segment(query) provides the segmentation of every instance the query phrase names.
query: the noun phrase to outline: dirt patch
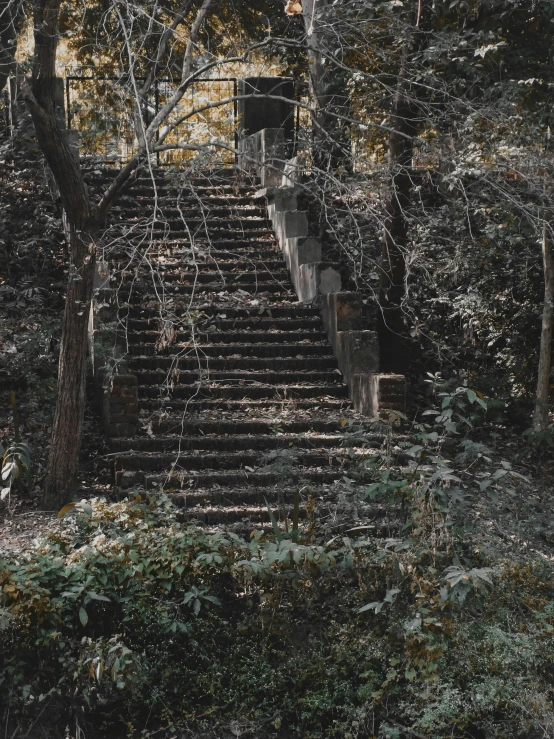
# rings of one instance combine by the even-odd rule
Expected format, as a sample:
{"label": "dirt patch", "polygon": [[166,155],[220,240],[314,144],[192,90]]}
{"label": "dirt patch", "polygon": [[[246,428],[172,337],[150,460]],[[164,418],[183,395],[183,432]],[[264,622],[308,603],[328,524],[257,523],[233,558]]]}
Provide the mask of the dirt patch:
{"label": "dirt patch", "polygon": [[41,538],[58,527],[59,523],[55,512],[40,511],[36,505],[20,505],[10,512],[4,514],[4,519],[1,525],[0,554],[16,554],[28,550],[32,547],[35,540]]}

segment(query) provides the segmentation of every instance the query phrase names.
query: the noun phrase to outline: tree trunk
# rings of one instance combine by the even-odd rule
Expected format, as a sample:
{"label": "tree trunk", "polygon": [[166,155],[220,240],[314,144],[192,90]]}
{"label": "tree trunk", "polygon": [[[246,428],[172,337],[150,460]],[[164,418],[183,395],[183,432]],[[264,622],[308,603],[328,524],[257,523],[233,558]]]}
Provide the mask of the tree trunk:
{"label": "tree trunk", "polygon": [[403,49],[395,95],[391,115],[391,132],[389,142],[389,154],[392,179],[390,195],[387,204],[382,245],[380,287],[380,323],[379,327],[382,370],[394,372],[404,372],[406,363],[406,343],[402,304],[406,291],[406,250],[408,242],[408,224],[406,213],[411,203],[413,142],[418,126],[418,111],[411,92],[410,73],[410,63],[414,50],[415,26],[410,32]]}
{"label": "tree trunk", "polygon": [[331,46],[330,39],[325,39],[330,35],[323,17],[324,9],[332,4],[329,0],[303,0],[303,15],[306,38],[309,72],[310,94],[314,108],[312,115],[312,125],[313,133],[312,154],[314,165],[320,171],[336,171],[339,166],[351,170],[350,133],[348,127],[337,116],[349,114],[350,102],[347,90],[346,77],[344,71],[326,61],[326,48]]}
{"label": "tree trunk", "polygon": [[56,405],[43,499],[44,506],[50,509],[59,507],[70,498],[75,489],[81,439],[85,398],[85,377],[88,322],[92,291],[95,257],[96,214],[91,204],[78,159],[70,147],[63,119],[55,108],[60,87],[55,75],[56,50],[58,39],[58,17],[61,0],[35,0],[34,11],[35,44],[32,79],[25,84],[23,93],[32,116],[38,142],[59,188],[64,212],[64,225],[70,253],[68,282],[62,328]]}
{"label": "tree trunk", "polygon": [[76,487],[85,402],[85,390],[88,323],[91,301],[95,259],[93,242],[82,236],[77,227],[66,220],[66,232],[71,255],[67,293],[62,326],[56,405],[43,499],[44,508],[57,509],[69,500]]}
{"label": "tree trunk", "polygon": [[537,387],[533,425],[536,432],[543,432],[549,427],[549,398],[552,345],[552,338],[554,319],[554,261],[552,251],[552,241],[546,221],[545,221],[542,246],[545,290],[543,308]]}
{"label": "tree trunk", "polygon": [[17,38],[23,24],[24,16],[22,4],[21,0],[0,0],[0,91],[3,90],[9,77],[12,75],[15,69],[15,51],[17,48]]}

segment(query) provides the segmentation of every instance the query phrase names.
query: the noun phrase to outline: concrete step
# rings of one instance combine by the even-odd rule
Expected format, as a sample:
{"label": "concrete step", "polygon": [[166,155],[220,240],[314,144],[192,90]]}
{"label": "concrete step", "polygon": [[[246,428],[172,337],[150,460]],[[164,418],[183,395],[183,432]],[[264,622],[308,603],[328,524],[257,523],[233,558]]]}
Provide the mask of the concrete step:
{"label": "concrete step", "polygon": [[[200,449],[190,449],[179,454],[170,454],[153,451],[130,452],[113,457],[116,473],[124,471],[135,471],[150,472],[168,470],[196,471],[205,470],[241,470],[246,467],[263,472],[270,471],[273,466],[269,460],[265,459],[263,450],[251,449],[236,451],[212,451]],[[305,449],[293,449],[281,450],[284,454],[283,460],[286,465],[299,466],[306,468],[324,468],[341,466],[341,462],[347,461],[347,450],[335,447],[323,450]],[[369,450],[367,456],[371,456]]]}
{"label": "concrete step", "polygon": [[267,224],[267,213],[264,207],[249,202],[240,206],[207,204],[197,201],[177,201],[178,205],[175,205],[175,200],[160,202],[153,198],[150,205],[145,202],[136,202],[132,200],[125,202],[121,202],[110,210],[110,217],[114,219],[124,219],[128,220],[143,219],[152,219],[153,207],[157,206],[156,218],[161,220],[170,219],[179,219],[184,218],[186,222],[203,219],[222,219],[233,222],[245,219],[255,218]]}
{"label": "concrete step", "polygon": [[[205,418],[193,420],[190,414],[184,416],[163,414],[150,421],[149,430],[152,435],[147,438],[152,439],[157,435],[163,436],[169,445],[172,439],[177,440],[183,436],[202,439],[207,438],[245,436],[254,435],[277,439],[294,435],[307,437],[321,435],[336,436],[343,428],[343,418],[339,416],[328,421],[329,413],[326,417],[305,415],[293,420],[278,418],[270,420],[260,418],[252,419],[243,414],[234,414],[231,420],[226,414],[220,414],[214,421]],[[123,444],[114,451],[131,449],[134,441],[141,441],[144,436],[118,440]],[[367,431],[366,437],[376,444],[382,442],[385,437],[383,433]]]}
{"label": "concrete step", "polygon": [[148,254],[148,258],[139,264],[120,259],[116,262],[112,261],[112,270],[117,276],[127,273],[143,277],[154,274],[164,279],[177,279],[183,271],[190,271],[190,268],[214,271],[231,272],[244,272],[263,269],[272,273],[279,271],[284,272],[288,277],[288,273],[284,268],[284,262],[282,258],[273,258],[263,259],[254,255],[249,258],[239,258],[227,252],[212,252],[199,255],[191,253],[178,258],[156,259],[152,254]]}
{"label": "concrete step", "polygon": [[128,271],[113,275],[111,279],[112,286],[132,284],[134,288],[151,289],[154,285],[158,287],[161,283],[169,290],[177,289],[180,283],[186,285],[194,282],[205,285],[233,284],[237,282],[252,285],[268,283],[274,281],[287,286],[291,285],[288,271],[283,268],[283,264],[279,265],[279,269],[273,271],[251,268],[251,272],[246,272],[242,269],[231,270],[222,268],[214,270],[214,264],[204,265],[198,265],[197,271],[189,265],[179,271],[161,270],[151,271],[148,277],[146,270],[141,271],[140,277],[133,272]]}
{"label": "concrete step", "polygon": [[[161,401],[167,398],[172,406],[177,407],[174,402],[185,399],[190,401],[217,400],[243,400],[273,400],[275,404],[289,401],[292,406],[294,401],[324,398],[348,398],[347,389],[337,374],[337,383],[328,382],[333,377],[328,373],[304,373],[300,376],[307,377],[303,384],[287,377],[284,373],[270,372],[258,375],[274,378],[274,382],[254,384],[241,384],[239,379],[236,384],[227,384],[231,378],[226,374],[220,384],[214,381],[212,386],[196,385],[192,377],[182,378],[191,380],[188,386],[184,381],[169,388],[160,382],[163,373],[147,372],[137,372],[137,376],[139,384],[138,389],[139,402],[142,407],[153,409],[155,404],[148,405],[145,400],[155,400],[159,406]],[[325,379],[319,381],[320,376]]]}
{"label": "concrete step", "polygon": [[[129,354],[135,358],[155,356],[166,361],[171,357],[179,355],[179,365],[181,358],[186,358],[189,353],[199,351],[201,360],[206,357],[215,358],[230,357],[234,358],[243,357],[250,357],[258,359],[274,357],[304,359],[308,357],[316,357],[328,358],[333,362],[332,367],[336,366],[336,359],[329,353],[330,349],[328,343],[260,343],[205,343],[201,341],[201,335],[196,334],[194,341],[182,343],[174,343],[164,349],[157,349],[154,343],[148,344],[133,344],[129,346]],[[196,355],[194,359],[198,361]]]}
{"label": "concrete step", "polygon": [[299,328],[321,326],[321,318],[311,307],[303,316],[300,308],[298,318],[288,317],[285,306],[288,301],[283,301],[255,306],[224,305],[214,301],[206,302],[195,307],[181,300],[176,300],[166,308],[159,305],[154,307],[139,305],[120,304],[120,320],[128,327],[146,328],[155,326],[158,330],[161,321],[171,320],[173,324],[179,324],[185,328],[192,326],[196,328],[214,327],[219,330],[235,329],[240,330],[259,327],[266,330],[279,329],[285,325]]}
{"label": "concrete step", "polygon": [[[192,243],[188,234],[175,238],[171,235],[160,238],[151,238],[150,234],[147,242],[148,248],[144,250],[144,235],[136,235],[132,233],[126,236],[127,242],[131,247],[135,244],[152,260],[160,256],[164,258],[177,258],[181,256],[185,259],[189,259],[192,252],[203,252],[207,254],[214,252],[231,255],[235,254],[248,258],[252,256],[260,258],[266,256],[281,257],[281,251],[274,237],[266,238],[250,238],[242,233],[238,236],[231,238],[219,234],[215,237],[207,239],[205,235],[201,233],[193,237]],[[128,257],[130,252],[119,245],[110,254],[111,260]],[[132,250],[132,260],[136,261],[136,251]]]}
{"label": "concrete step", "polygon": [[180,231],[187,233],[185,226],[193,232],[199,229],[207,229],[210,233],[223,231],[240,234],[244,233],[248,235],[252,232],[267,234],[271,234],[268,219],[254,216],[242,217],[216,218],[212,215],[204,217],[199,214],[185,218],[181,217],[178,211],[171,217],[165,214],[153,221],[142,215],[134,219],[126,210],[119,219],[117,223],[132,226],[139,225],[143,226],[148,222],[154,233],[161,231],[170,230],[171,232]]}
{"label": "concrete step", "polygon": [[233,452],[252,450],[264,451],[278,449],[331,449],[340,448],[343,438],[340,433],[328,434],[308,432],[302,434],[297,433],[265,434],[243,434],[233,433],[226,435],[185,435],[132,437],[127,439],[120,439],[117,447],[117,451],[154,452],[161,453],[176,450],[183,452],[194,450]]}
{"label": "concrete step", "polygon": [[199,370],[205,375],[208,370],[212,382],[227,378],[233,378],[244,383],[251,382],[260,382],[273,384],[279,382],[288,382],[292,383],[326,379],[336,377],[342,379],[342,375],[336,369],[336,360],[332,355],[319,357],[262,357],[258,356],[224,357],[202,357],[199,348],[198,353],[177,357],[159,355],[148,357],[128,356],[128,364],[139,378],[139,384],[146,375],[160,382],[165,381],[168,372],[171,372],[171,383],[180,384],[197,383]]}
{"label": "concrete step", "polygon": [[240,208],[244,207],[265,208],[261,200],[247,195],[242,196],[229,193],[224,195],[206,195],[202,198],[192,195],[187,190],[180,194],[177,198],[172,195],[154,197],[153,192],[149,195],[136,194],[136,190],[132,190],[119,198],[117,207],[123,208],[128,205],[153,210],[155,203],[159,207],[175,207],[176,203],[188,208],[196,207],[203,210],[213,208]]}
{"label": "concrete step", "polygon": [[[246,343],[251,344],[287,344],[294,345],[299,344],[303,346],[322,343],[328,347],[326,333],[315,328],[292,331],[287,331],[275,329],[266,331],[259,331],[246,328],[242,331],[220,331],[207,325],[203,327],[197,324],[194,331],[194,335],[197,340],[219,345],[229,345]],[[128,335],[128,342],[130,346],[155,344],[161,336],[161,330],[136,330]],[[174,346],[178,346],[179,342],[191,340],[192,332],[188,330],[181,330],[178,323],[174,328]]]}
{"label": "concrete step", "polygon": [[186,396],[182,393],[176,397],[167,397],[167,390],[158,394],[156,398],[145,396],[140,400],[139,417],[145,424],[152,420],[168,430],[175,429],[183,419],[205,418],[207,413],[221,415],[226,414],[235,418],[239,417],[244,418],[263,412],[270,417],[279,417],[279,413],[292,414],[310,414],[315,411],[324,414],[328,417],[334,414],[347,415],[352,409],[344,386],[319,386],[304,387],[302,394],[297,390],[271,388],[256,394],[255,398],[245,396],[244,390],[233,395],[232,389],[228,387],[229,393],[220,393],[218,397],[199,395]]}
{"label": "concrete step", "polygon": [[[252,297],[264,293],[277,294],[285,296],[292,295],[292,288],[275,281],[238,281],[241,276],[239,275],[236,282],[227,282],[222,279],[203,283],[190,282],[190,284],[172,283],[164,285],[164,296],[195,295],[195,300],[200,301],[202,297],[224,291],[230,293],[241,291]],[[132,305],[135,304],[135,296],[140,296],[141,300],[150,293],[155,300],[159,297],[153,290],[152,282],[137,280],[128,284],[123,284],[119,289],[119,299],[121,303],[128,302]]]}
{"label": "concrete step", "polygon": [[[324,338],[324,333],[321,329],[321,320],[318,315],[314,315],[296,319],[283,317],[277,318],[260,315],[238,318],[218,318],[213,315],[199,315],[194,323],[194,330],[205,334],[208,328],[213,342],[221,340],[226,341],[232,337],[245,335],[249,336],[261,332],[272,337],[292,335],[292,332],[298,332],[299,336],[319,336]],[[140,341],[141,333],[145,332],[149,335],[159,335],[159,328],[161,321],[159,314],[155,317],[149,318],[130,318],[126,321],[128,330],[136,333],[136,341]],[[189,323],[185,317],[175,317],[172,321],[176,326],[183,327]],[[182,327],[177,335],[189,336],[191,331]],[[228,310],[223,314],[227,316]]]}
{"label": "concrete step", "polygon": [[[176,394],[181,388],[184,392],[187,386],[193,386],[194,391],[201,392],[204,397],[218,397],[213,394],[225,388],[225,393],[222,397],[237,397],[234,391],[242,391],[245,397],[272,397],[258,394],[263,390],[279,391],[277,386],[282,386],[282,393],[288,388],[297,397],[307,397],[301,394],[307,386],[343,386],[342,376],[331,367],[327,370],[315,370],[305,369],[309,362],[302,363],[301,369],[292,369],[295,365],[291,363],[281,370],[276,367],[277,362],[265,363],[267,367],[256,370],[247,369],[255,360],[234,361],[235,369],[228,369],[226,361],[212,360],[208,368],[189,365],[189,369],[184,369],[182,365],[173,367],[169,364],[162,369],[152,361],[152,369],[148,369],[148,360],[128,362],[130,369],[137,377],[140,392],[149,397],[156,397],[142,388],[158,387],[163,389],[168,384],[172,387],[174,397],[180,397]],[[219,370],[213,366],[214,361],[219,364]],[[164,392],[160,397],[165,397],[168,392]]]}
{"label": "concrete step", "polygon": [[[191,488],[195,486],[209,487],[218,486],[265,486],[279,483],[284,485],[316,483],[321,484],[331,484],[344,476],[344,471],[337,469],[317,469],[296,467],[284,481],[282,473],[274,472],[256,472],[227,470],[220,472],[207,472],[193,473],[192,471],[174,472],[169,475],[163,474],[147,474],[131,472],[125,479],[122,472],[119,484],[127,482],[132,486],[136,484],[142,484],[147,488],[182,490],[185,485]],[[142,479],[142,483],[131,482],[134,475],[136,480]]]}

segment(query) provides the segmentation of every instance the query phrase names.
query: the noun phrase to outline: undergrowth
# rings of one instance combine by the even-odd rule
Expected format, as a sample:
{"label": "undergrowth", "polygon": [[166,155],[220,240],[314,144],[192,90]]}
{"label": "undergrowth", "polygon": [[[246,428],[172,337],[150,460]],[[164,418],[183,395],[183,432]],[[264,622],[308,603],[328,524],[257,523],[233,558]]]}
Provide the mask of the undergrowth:
{"label": "undergrowth", "polygon": [[[500,499],[522,496],[525,479],[468,434],[491,412],[485,399],[465,386],[448,388],[436,377],[430,379],[438,406],[407,436],[388,441],[378,452],[365,456],[341,486],[341,524],[331,535],[322,510],[316,508],[310,526],[292,536],[254,533],[248,540],[226,530],[210,531],[194,523],[183,523],[168,498],[138,493],[117,504],[98,499],[78,504],[63,518],[61,527],[16,559],[0,558],[0,699],[6,736],[129,737],[165,736],[350,738],[461,737],[541,737],[553,734],[554,584],[552,559],[537,552],[516,556],[484,537],[483,499],[494,509]],[[345,441],[360,449],[361,430],[346,428]],[[387,526],[371,521],[376,505],[389,511]]]}

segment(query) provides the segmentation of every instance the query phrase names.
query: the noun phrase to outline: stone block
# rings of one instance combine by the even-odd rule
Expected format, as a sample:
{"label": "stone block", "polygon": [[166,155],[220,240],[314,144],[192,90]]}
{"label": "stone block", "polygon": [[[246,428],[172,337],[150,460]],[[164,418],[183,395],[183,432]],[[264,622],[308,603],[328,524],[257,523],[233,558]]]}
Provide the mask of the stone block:
{"label": "stone block", "polygon": [[293,188],[285,188],[277,187],[275,188],[266,188],[266,195],[268,203],[268,210],[269,218],[272,220],[275,214],[278,213],[297,210],[297,196]]}
{"label": "stone block", "polygon": [[307,237],[309,238],[290,240],[294,243],[291,243],[290,252],[294,251],[296,257],[295,261],[298,266],[304,264],[321,262],[322,256],[322,251],[320,242],[316,239],[312,237]]}
{"label": "stone block", "polygon": [[241,98],[237,101],[239,124],[239,128],[247,138],[259,131],[280,130],[283,139],[292,140],[294,133],[294,118],[295,114],[294,97],[294,83],[292,79],[280,77],[262,77],[247,77],[238,81],[238,91]]}
{"label": "stone block", "polygon": [[275,159],[270,159],[265,162],[263,167],[258,172],[261,182],[264,187],[273,187],[278,185],[282,179],[281,162]]}
{"label": "stone block", "polygon": [[307,212],[303,211],[289,211],[285,213],[284,230],[284,238],[290,239],[304,237],[308,236],[308,221]]}
{"label": "stone block", "polygon": [[335,295],[335,305],[336,331],[362,331],[362,300],[359,294],[352,292],[337,292]]}
{"label": "stone block", "polygon": [[380,360],[379,353],[379,345],[377,333],[373,331],[337,331],[335,351],[339,366],[347,382],[350,386],[352,376],[356,374],[365,374],[378,372]]}
{"label": "stone block", "polygon": [[406,379],[404,375],[396,374],[374,374],[372,377],[372,392],[374,396],[380,415],[383,411],[397,411],[405,414],[406,406]]}
{"label": "stone block", "polygon": [[334,351],[336,349],[337,335],[337,331],[361,331],[363,326],[362,311],[362,302],[360,297],[357,293],[351,292],[336,292],[322,295],[320,299],[320,305],[324,327]]}
{"label": "stone block", "polygon": [[297,287],[298,298],[301,302],[308,303],[312,302],[320,295],[340,291],[341,283],[340,272],[333,266],[322,262],[302,264],[299,268],[299,283]]}
{"label": "stone block", "polygon": [[398,413],[405,413],[406,407],[406,379],[404,375],[392,374],[360,374],[352,375],[351,382],[351,396],[355,410],[359,413],[377,420],[388,420],[391,414]]}
{"label": "stone block", "polygon": [[305,163],[300,155],[286,161],[283,169],[283,173],[281,183],[282,187],[293,187],[301,180],[305,167]]}
{"label": "stone block", "polygon": [[301,238],[287,239],[283,242],[282,247],[285,261],[290,272],[292,281],[297,291],[300,283],[300,275],[299,271],[302,264],[317,262],[321,262],[321,247],[318,241],[313,238],[310,237],[306,238]]}

